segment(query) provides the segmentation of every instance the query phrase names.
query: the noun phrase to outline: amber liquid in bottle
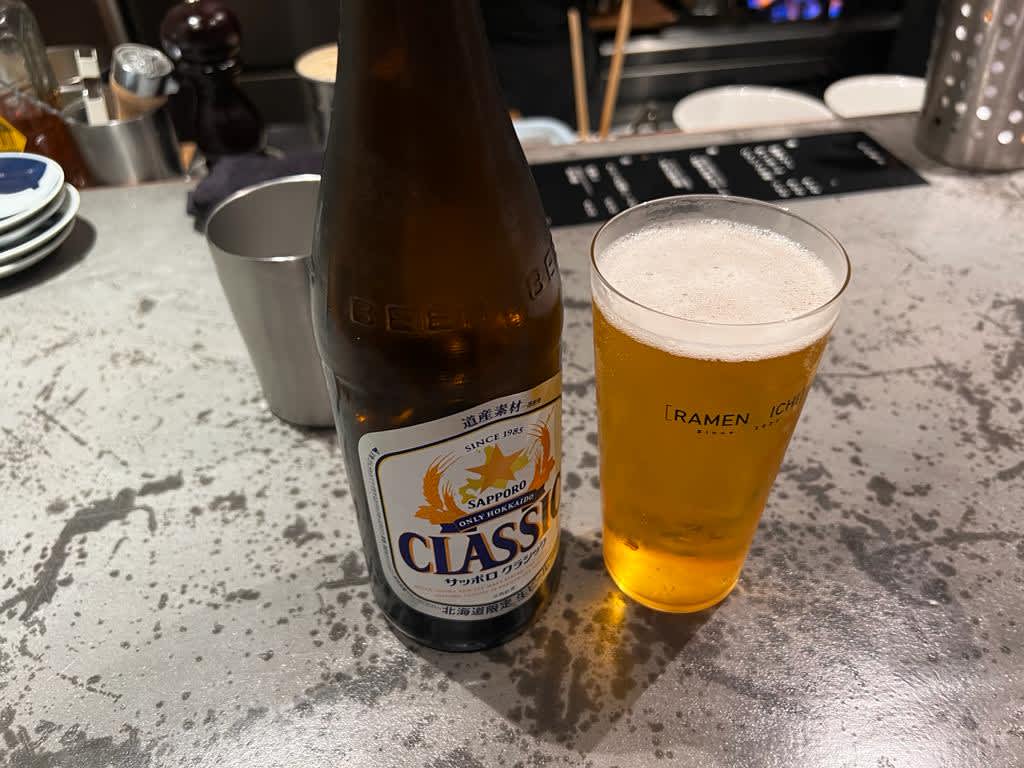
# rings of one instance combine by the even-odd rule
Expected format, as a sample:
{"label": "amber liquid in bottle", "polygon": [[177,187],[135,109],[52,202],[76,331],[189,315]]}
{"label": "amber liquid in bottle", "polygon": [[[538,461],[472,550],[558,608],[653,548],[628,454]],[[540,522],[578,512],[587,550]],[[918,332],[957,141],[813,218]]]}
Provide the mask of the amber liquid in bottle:
{"label": "amber liquid in bottle", "polygon": [[[515,531],[507,527],[498,535],[520,536],[510,550],[533,545],[519,533],[540,520],[551,540],[551,565],[528,599],[496,616],[435,615],[402,598],[387,574],[389,553],[379,521],[375,527],[359,451],[362,437],[441,420],[513,393],[526,392],[559,376],[562,312],[560,279],[548,227],[528,165],[509,120],[486,44],[476,3],[459,0],[355,0],[343,3],[338,78],[312,265],[314,325],[333,391],[336,417],[375,598],[395,628],[418,641],[445,650],[476,650],[501,643],[525,628],[549,600],[557,578],[557,456],[548,495]],[[388,507],[388,527],[404,525],[431,506],[430,475],[391,479],[409,488],[407,506]],[[441,537],[422,534],[405,549],[415,570],[459,569],[447,561]],[[492,578],[475,560],[466,572],[452,578]],[[511,447],[486,456],[516,468]],[[482,558],[505,556],[489,542]],[[451,541],[452,552],[466,544],[456,533]],[[559,431],[555,416],[544,425]],[[520,510],[491,524],[515,519]]]}
{"label": "amber liquid in bottle", "polygon": [[89,174],[72,135],[56,109],[56,97],[51,104],[44,104],[22,92],[12,89],[0,94],[0,116],[26,138],[24,151],[49,157],[62,166],[67,181],[80,189],[90,183]]}

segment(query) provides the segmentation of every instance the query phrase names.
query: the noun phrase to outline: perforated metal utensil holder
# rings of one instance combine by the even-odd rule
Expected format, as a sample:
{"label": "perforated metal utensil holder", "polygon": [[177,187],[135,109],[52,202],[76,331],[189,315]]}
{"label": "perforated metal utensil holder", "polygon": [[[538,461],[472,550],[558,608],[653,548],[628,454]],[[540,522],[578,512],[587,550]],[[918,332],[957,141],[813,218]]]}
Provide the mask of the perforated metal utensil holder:
{"label": "perforated metal utensil holder", "polygon": [[1024,0],[943,0],[930,61],[926,96],[916,135],[917,144],[921,151],[947,165],[972,170],[1004,170],[1024,168]]}

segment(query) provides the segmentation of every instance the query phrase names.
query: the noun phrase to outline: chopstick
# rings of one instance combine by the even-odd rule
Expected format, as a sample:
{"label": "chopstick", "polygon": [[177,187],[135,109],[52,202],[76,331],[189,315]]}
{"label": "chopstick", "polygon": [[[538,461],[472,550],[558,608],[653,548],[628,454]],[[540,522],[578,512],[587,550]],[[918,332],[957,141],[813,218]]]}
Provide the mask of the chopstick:
{"label": "chopstick", "polygon": [[630,33],[632,18],[632,0],[622,0],[614,45],[614,50],[609,73],[609,77],[605,92],[599,131],[599,139],[606,139],[610,130],[614,111],[617,101],[619,86],[622,73],[625,45]]}
{"label": "chopstick", "polygon": [[590,133],[590,119],[586,85],[583,50],[581,20],[579,10],[572,6],[567,12],[571,47],[571,57],[577,128],[579,137],[582,142],[588,140]]}

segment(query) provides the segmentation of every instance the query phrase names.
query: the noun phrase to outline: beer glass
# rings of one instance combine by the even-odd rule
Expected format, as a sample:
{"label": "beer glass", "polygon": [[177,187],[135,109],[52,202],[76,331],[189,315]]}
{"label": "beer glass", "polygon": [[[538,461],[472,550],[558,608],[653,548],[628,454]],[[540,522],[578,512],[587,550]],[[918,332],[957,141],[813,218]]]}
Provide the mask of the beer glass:
{"label": "beer glass", "polygon": [[598,232],[592,246],[592,282],[605,566],[623,592],[646,606],[662,611],[693,612],[712,606],[726,597],[735,586],[763,509],[806,398],[851,274],[846,251],[831,235],[803,219],[776,206],[740,198],[695,195],[663,199],[640,205],[617,215]]}

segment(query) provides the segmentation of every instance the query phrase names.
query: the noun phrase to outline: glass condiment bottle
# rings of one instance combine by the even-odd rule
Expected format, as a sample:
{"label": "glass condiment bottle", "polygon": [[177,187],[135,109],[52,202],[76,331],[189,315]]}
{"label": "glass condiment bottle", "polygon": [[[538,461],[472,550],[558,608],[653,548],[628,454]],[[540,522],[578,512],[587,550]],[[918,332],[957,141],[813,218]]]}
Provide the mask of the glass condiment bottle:
{"label": "glass condiment bottle", "polygon": [[75,142],[59,111],[59,92],[57,82],[47,58],[38,23],[30,10],[22,0],[0,0],[0,151],[27,151],[47,156],[61,165],[69,182],[78,187],[87,186],[89,175]]}

